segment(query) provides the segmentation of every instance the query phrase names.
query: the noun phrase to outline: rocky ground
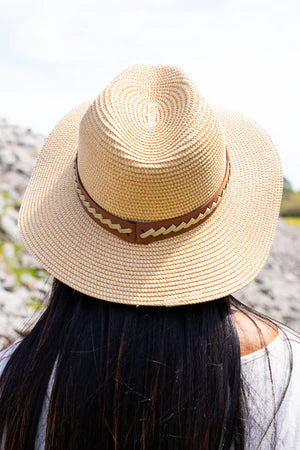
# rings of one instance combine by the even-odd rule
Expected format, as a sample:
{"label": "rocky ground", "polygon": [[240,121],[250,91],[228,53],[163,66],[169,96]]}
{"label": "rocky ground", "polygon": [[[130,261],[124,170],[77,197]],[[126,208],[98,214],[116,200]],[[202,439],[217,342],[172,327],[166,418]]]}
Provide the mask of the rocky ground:
{"label": "rocky ground", "polygon": [[[29,129],[23,129],[19,126],[10,124],[4,119],[0,120],[0,349],[15,339],[21,333],[24,326],[33,324],[43,309],[43,300],[49,291],[51,279],[47,273],[41,269],[32,257],[25,252],[18,232],[17,223],[18,212],[22,198],[37,156],[44,140],[42,135],[34,133]],[[241,301],[291,326],[300,331],[300,228],[289,224],[280,219],[277,228],[271,251],[263,268],[255,279],[248,286],[233,294]]]}
{"label": "rocky ground", "polygon": [[17,330],[22,330],[23,326],[38,315],[42,307],[42,299],[48,289],[47,282],[48,276],[36,263],[32,257],[26,253],[21,242],[17,226],[18,210],[39,150],[43,144],[44,136],[34,133],[29,129],[23,129],[16,125],[8,124],[5,119],[0,120],[0,348],[18,337]]}
{"label": "rocky ground", "polygon": [[270,252],[264,266],[254,280],[245,287],[234,294],[237,299],[255,308],[259,311],[267,314],[273,318],[283,322],[300,332],[300,227],[288,224],[281,218],[279,218],[274,238]]}

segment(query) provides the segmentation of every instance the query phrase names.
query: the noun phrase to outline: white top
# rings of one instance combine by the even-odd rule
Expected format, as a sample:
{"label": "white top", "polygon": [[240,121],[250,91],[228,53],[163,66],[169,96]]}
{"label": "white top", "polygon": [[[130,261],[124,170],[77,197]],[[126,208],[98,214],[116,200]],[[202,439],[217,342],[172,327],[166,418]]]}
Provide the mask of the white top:
{"label": "white top", "polygon": [[[288,342],[291,344],[293,368],[290,383],[285,397],[277,415],[277,427],[276,450],[293,450],[300,449],[300,339],[294,336],[289,330],[285,329],[289,341],[280,330],[278,335],[266,348],[269,354],[272,371],[275,400],[276,406],[280,400],[288,379],[289,369],[289,359]],[[265,347],[255,352],[241,357],[242,369],[242,375],[250,385],[251,389],[247,396],[249,404],[249,415],[246,421],[246,431],[247,435],[246,450],[254,450],[258,447],[260,440],[270,421],[273,416],[274,406],[272,388]],[[39,423],[39,430],[36,440],[35,450],[44,450],[44,443],[46,431],[47,413],[52,384],[54,379],[55,365],[51,375]],[[2,372],[10,355],[19,343],[19,341],[0,353],[0,373]],[[271,437],[274,431],[274,425],[272,425],[266,435],[260,448],[262,450],[269,450],[273,447]]]}

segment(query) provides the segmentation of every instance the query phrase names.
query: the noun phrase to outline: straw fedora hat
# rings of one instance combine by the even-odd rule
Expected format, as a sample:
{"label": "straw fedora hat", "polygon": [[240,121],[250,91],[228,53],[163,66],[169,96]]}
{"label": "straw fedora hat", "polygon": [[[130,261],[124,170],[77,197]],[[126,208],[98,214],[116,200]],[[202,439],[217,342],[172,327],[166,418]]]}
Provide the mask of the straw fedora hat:
{"label": "straw fedora hat", "polygon": [[18,226],[26,249],[49,273],[78,291],[103,300],[134,305],[159,305],[174,306],[213,300],[235,292],[252,281],[264,264],[271,246],[278,218],[283,186],[282,169],[279,156],[270,137],[256,122],[237,112],[210,105],[187,74],[176,66],[133,65],[120,73],[96,98],[79,105],[63,117],[47,138],[39,155],[20,208]]}

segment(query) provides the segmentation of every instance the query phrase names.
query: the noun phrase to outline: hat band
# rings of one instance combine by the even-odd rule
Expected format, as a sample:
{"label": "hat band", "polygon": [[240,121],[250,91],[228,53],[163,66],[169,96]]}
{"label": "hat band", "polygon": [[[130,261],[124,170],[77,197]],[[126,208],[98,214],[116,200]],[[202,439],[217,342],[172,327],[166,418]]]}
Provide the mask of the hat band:
{"label": "hat band", "polygon": [[228,185],[231,170],[228,152],[226,147],[226,168],[224,177],[221,185],[217,192],[207,202],[191,212],[174,218],[164,220],[149,222],[140,222],[125,220],[108,212],[96,203],[89,195],[81,182],[78,170],[77,153],[74,162],[74,174],[76,189],[82,205],[90,217],[98,224],[113,234],[126,241],[138,244],[146,244],[175,236],[190,230],[202,223],[209,216],[213,213],[221,201],[224,195]]}

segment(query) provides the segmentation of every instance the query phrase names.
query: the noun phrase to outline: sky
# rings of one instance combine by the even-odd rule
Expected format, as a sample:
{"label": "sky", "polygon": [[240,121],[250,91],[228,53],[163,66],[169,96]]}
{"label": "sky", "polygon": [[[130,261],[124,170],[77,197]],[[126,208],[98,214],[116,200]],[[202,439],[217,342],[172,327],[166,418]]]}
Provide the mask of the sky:
{"label": "sky", "polygon": [[131,1],[71,0],[1,0],[0,33],[0,117],[46,136],[66,113],[82,102],[96,97],[109,82],[122,70],[133,64],[174,65],[180,66],[196,84],[209,103],[239,111],[258,122],[269,133],[280,155],[284,174],[291,182],[294,189],[300,190],[300,2],[292,0],[173,0]]}

